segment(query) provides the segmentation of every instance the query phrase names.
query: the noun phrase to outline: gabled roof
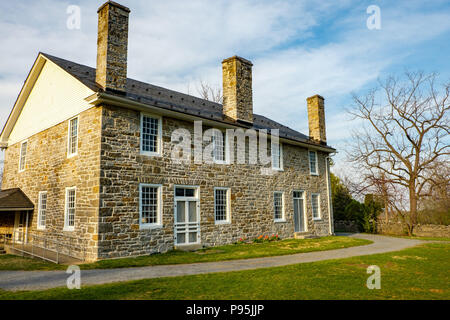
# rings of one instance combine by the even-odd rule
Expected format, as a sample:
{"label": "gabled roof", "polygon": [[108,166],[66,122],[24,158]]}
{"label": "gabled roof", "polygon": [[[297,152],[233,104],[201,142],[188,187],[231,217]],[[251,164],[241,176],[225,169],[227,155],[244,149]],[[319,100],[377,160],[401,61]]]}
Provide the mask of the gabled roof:
{"label": "gabled roof", "polygon": [[[336,150],[331,147],[314,141],[308,136],[263,116],[257,114],[253,114],[253,124],[244,123],[225,117],[223,113],[223,106],[220,104],[189,95],[132,79],[128,78],[127,85],[126,94],[109,91],[105,92],[114,97],[115,96],[139,103],[185,114],[196,117],[240,127],[244,128],[261,129],[278,129],[280,138],[289,140],[317,147],[327,152],[333,152]],[[40,53],[38,57],[37,62],[40,56],[51,61],[67,72],[93,91],[100,93],[104,92],[95,82],[96,69],[44,53]],[[1,135],[3,136],[6,126],[6,123]]]}
{"label": "gabled roof", "polygon": [[0,211],[9,211],[32,210],[34,209],[34,205],[26,195],[22,191],[19,187],[11,189],[0,190]]}

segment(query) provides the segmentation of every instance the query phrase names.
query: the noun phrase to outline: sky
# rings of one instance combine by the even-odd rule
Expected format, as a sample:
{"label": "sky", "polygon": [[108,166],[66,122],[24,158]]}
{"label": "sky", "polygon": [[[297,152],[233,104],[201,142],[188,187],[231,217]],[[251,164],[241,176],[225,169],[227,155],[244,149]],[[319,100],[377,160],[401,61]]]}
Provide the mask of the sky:
{"label": "sky", "polygon": [[[325,98],[327,142],[338,150],[332,170],[339,173],[347,170],[345,156],[352,130],[359,126],[345,112],[353,105],[352,94],[362,95],[377,84],[378,79],[408,71],[438,72],[442,81],[450,80],[450,1],[431,1],[352,1],[348,0],[332,1],[180,0],[115,0],[131,9],[129,26],[128,77],[198,96],[196,88],[201,81],[220,87],[222,79],[221,61],[236,54],[253,61],[253,112],[268,117],[308,135],[306,98],[319,93]],[[36,56],[40,51],[79,63],[96,67],[97,9],[104,1],[17,0],[0,3],[0,114],[0,127],[4,125]],[[72,6],[80,8],[79,28],[74,24]],[[370,6],[378,6],[380,15],[375,15]]]}

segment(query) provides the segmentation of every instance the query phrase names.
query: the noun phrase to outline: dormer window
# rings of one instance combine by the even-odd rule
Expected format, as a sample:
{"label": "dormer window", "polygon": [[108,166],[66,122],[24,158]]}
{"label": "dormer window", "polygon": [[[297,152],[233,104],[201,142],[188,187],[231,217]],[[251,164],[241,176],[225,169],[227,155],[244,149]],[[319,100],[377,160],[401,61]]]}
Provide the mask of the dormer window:
{"label": "dormer window", "polygon": [[140,131],[141,139],[140,144],[141,154],[153,156],[157,156],[161,155],[162,128],[161,121],[161,117],[152,115],[145,114],[141,114],[141,133]]}

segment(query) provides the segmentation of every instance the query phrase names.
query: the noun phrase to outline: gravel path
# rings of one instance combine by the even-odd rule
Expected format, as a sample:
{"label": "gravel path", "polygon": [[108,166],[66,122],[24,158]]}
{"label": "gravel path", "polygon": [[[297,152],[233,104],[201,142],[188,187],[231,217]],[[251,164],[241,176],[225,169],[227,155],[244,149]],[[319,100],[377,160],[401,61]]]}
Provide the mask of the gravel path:
{"label": "gravel path", "polygon": [[[227,272],[280,266],[318,261],[374,254],[400,250],[420,244],[425,241],[365,234],[352,234],[351,237],[372,240],[374,244],[348,248],[271,257],[240,260],[174,265],[153,266],[145,267],[89,270],[81,271],[81,285],[90,285],[132,280],[190,275],[220,272]],[[39,290],[66,286],[66,280],[70,275],[63,271],[0,271],[0,288],[4,290]]]}

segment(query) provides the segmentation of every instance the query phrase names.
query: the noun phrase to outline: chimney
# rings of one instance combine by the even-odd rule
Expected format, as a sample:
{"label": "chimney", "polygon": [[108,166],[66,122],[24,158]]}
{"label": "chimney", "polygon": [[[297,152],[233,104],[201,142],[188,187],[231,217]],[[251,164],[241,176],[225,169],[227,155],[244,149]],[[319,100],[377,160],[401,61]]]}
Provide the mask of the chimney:
{"label": "chimney", "polygon": [[236,55],[222,61],[223,79],[223,111],[224,115],[236,121],[240,121],[248,123],[253,123],[252,83],[252,68],[253,64],[249,61]]}
{"label": "chimney", "polygon": [[124,92],[126,91],[127,67],[127,54],[128,32],[128,20],[130,9],[112,1],[108,1],[101,6],[98,10],[98,27],[97,58],[96,83],[101,86],[104,90],[109,90]]}
{"label": "chimney", "polygon": [[314,95],[314,96],[307,98],[308,121],[309,123],[309,134],[310,138],[316,141],[321,143],[326,144],[326,134],[325,121],[324,102],[324,98],[319,95]]}

